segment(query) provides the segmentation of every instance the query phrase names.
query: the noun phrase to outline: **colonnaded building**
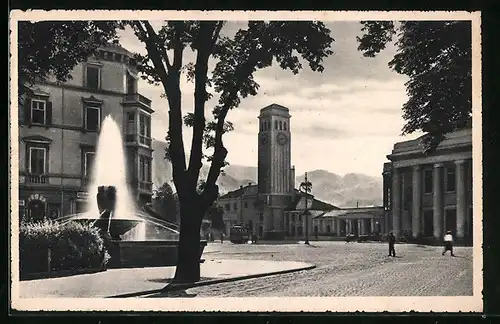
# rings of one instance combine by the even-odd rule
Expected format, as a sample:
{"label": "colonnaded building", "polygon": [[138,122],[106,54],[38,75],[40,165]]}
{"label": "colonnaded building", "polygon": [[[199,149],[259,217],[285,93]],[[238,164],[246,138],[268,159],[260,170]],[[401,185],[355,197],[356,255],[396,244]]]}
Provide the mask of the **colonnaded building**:
{"label": "colonnaded building", "polygon": [[448,134],[432,154],[424,154],[423,148],[420,144],[422,138],[404,142],[396,143],[391,154],[387,156],[390,162],[384,165],[384,192],[383,197],[384,207],[387,212],[386,227],[392,229],[397,237],[406,233],[414,238],[427,238],[442,239],[445,232],[449,230],[460,240],[471,241],[473,224],[472,205],[472,129],[468,128]]}
{"label": "colonnaded building", "polygon": [[[383,233],[386,229],[384,225],[384,207],[354,208],[340,208],[314,198],[312,194],[306,194],[296,189],[295,176],[295,170],[291,163],[291,129],[289,108],[273,104],[261,109],[259,119],[258,148],[258,184],[243,186],[220,197],[217,204],[224,209],[223,219],[226,225],[226,234],[230,226],[238,224],[247,226],[260,237],[269,238],[304,237],[307,220],[310,235],[345,236],[346,232],[357,235],[375,233]],[[307,209],[309,216],[304,216]]]}
{"label": "colonnaded building", "polygon": [[151,132],[151,100],[140,94],[137,88],[138,73],[132,53],[117,45],[111,44],[98,50],[97,54],[86,62],[75,67],[71,74],[73,79],[60,85],[53,79],[33,87],[33,95],[26,98],[19,112],[19,197],[20,217],[29,220],[40,220],[47,217],[52,218],[83,211],[87,196],[87,186],[90,182],[98,135],[102,119],[109,114],[121,126],[125,143],[128,166],[127,180],[130,184],[138,201],[150,202],[152,194],[152,178],[151,163],[152,159]]}

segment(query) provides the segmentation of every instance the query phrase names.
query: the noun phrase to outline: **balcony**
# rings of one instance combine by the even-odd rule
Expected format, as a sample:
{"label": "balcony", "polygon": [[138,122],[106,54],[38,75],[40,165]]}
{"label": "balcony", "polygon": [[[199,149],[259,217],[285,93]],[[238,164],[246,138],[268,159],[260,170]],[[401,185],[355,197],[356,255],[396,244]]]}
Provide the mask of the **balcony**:
{"label": "balcony", "polygon": [[49,183],[49,179],[47,175],[45,174],[28,174],[24,177],[24,181],[25,183],[34,184],[47,184]]}
{"label": "balcony", "polygon": [[125,139],[125,144],[128,145],[135,145],[137,144],[145,146],[149,148],[151,148],[152,143],[152,139],[149,137],[139,134],[126,134],[124,135]]}
{"label": "balcony", "polygon": [[151,111],[151,100],[142,95],[138,93],[128,93],[130,94],[125,94],[123,100],[122,104],[125,105],[139,105],[147,109],[145,110]]}

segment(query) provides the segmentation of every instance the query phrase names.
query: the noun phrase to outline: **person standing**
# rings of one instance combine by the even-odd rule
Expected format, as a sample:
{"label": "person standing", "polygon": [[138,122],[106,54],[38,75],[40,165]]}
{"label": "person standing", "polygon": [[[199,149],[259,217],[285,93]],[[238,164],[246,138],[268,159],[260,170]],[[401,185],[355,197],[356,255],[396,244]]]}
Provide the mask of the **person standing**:
{"label": "person standing", "polygon": [[446,252],[450,250],[451,256],[455,256],[453,252],[453,237],[451,231],[447,230],[446,234],[444,237],[444,249],[442,253],[442,255],[445,255]]}
{"label": "person standing", "polygon": [[393,232],[391,231],[389,234],[388,238],[389,248],[389,256],[395,257],[396,256],[395,252],[395,248],[396,238]]}

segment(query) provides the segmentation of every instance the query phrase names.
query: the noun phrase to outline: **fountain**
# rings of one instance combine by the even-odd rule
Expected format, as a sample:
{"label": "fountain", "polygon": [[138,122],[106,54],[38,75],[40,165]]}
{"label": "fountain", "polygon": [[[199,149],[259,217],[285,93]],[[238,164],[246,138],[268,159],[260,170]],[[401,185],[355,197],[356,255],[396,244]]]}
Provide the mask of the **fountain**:
{"label": "fountain", "polygon": [[[179,238],[179,227],[175,224],[159,219],[152,210],[146,205],[139,210],[135,204],[126,181],[126,162],[120,128],[111,117],[107,116],[103,121],[98,141],[96,154],[92,172],[93,180],[90,189],[90,199],[87,204],[87,209],[84,213],[74,214],[57,219],[62,223],[72,221],[76,222],[89,223],[98,228],[109,238],[108,247],[111,258],[109,266],[114,267],[170,266],[176,264]],[[206,241],[200,241],[200,258],[207,243]]]}

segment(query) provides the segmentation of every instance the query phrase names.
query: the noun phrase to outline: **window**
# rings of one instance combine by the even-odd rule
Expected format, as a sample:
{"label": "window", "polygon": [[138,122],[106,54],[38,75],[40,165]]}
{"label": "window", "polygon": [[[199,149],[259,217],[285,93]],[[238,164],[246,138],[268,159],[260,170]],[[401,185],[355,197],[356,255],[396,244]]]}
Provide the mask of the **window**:
{"label": "window", "polygon": [[454,167],[451,166],[446,168],[446,191],[449,192],[454,192],[456,188],[456,175],[455,173],[456,171]]}
{"label": "window", "polygon": [[424,173],[424,192],[425,194],[429,194],[433,192],[433,171],[431,170],[425,170]]}
{"label": "window", "polygon": [[98,131],[100,127],[100,107],[96,106],[88,105],[85,108],[85,129],[89,131]]}
{"label": "window", "polygon": [[35,147],[30,147],[29,150],[29,173],[32,174],[40,175],[46,173],[46,165],[47,151],[45,148]]}
{"label": "window", "polygon": [[35,124],[46,124],[46,102],[42,100],[31,99],[31,122]]}
{"label": "window", "polygon": [[139,120],[140,126],[139,130],[140,134],[140,144],[144,144],[149,146],[151,142],[150,140],[151,134],[151,129],[150,125],[151,125],[151,117],[143,114],[140,114]]}
{"label": "window", "polygon": [[139,159],[139,180],[142,182],[151,182],[151,162],[149,157],[140,154]]}
{"label": "window", "polygon": [[127,112],[126,117],[127,115],[126,124],[126,134],[131,134],[129,135],[135,134],[135,113],[133,112]]}
{"label": "window", "polygon": [[330,233],[331,231],[331,227],[332,226],[328,225],[326,227],[327,232]]}
{"label": "window", "polygon": [[133,94],[137,92],[136,90],[137,86],[137,80],[129,73],[127,73],[127,78],[126,76],[127,82],[127,93],[129,94]]}
{"label": "window", "polygon": [[237,203],[233,203],[233,209],[236,210],[238,209]]}
{"label": "window", "polygon": [[95,156],[95,152],[85,152],[84,155],[84,177],[86,178],[90,178],[91,173],[92,173]]}
{"label": "window", "polygon": [[292,222],[295,222],[296,219],[295,214],[292,214],[292,218],[291,216]]}
{"label": "window", "polygon": [[298,221],[301,222],[302,222],[302,215],[298,215]]}
{"label": "window", "polygon": [[278,122],[279,121],[275,120],[275,129],[278,129]]}
{"label": "window", "polygon": [[263,213],[261,212],[259,215],[259,220],[262,221],[263,221],[264,217]]}
{"label": "window", "polygon": [[90,65],[86,67],[86,87],[93,90],[96,90],[100,89],[100,68],[97,66],[92,66]]}
{"label": "window", "polygon": [[283,124],[283,130],[287,131],[287,124],[285,121]]}
{"label": "window", "polygon": [[282,130],[283,125],[282,127],[282,121],[279,121],[279,130]]}
{"label": "window", "polygon": [[229,203],[225,204],[225,207],[224,207],[226,211],[230,211],[230,204]]}
{"label": "window", "polygon": [[244,208],[248,208],[248,203],[246,202],[244,202]]}

